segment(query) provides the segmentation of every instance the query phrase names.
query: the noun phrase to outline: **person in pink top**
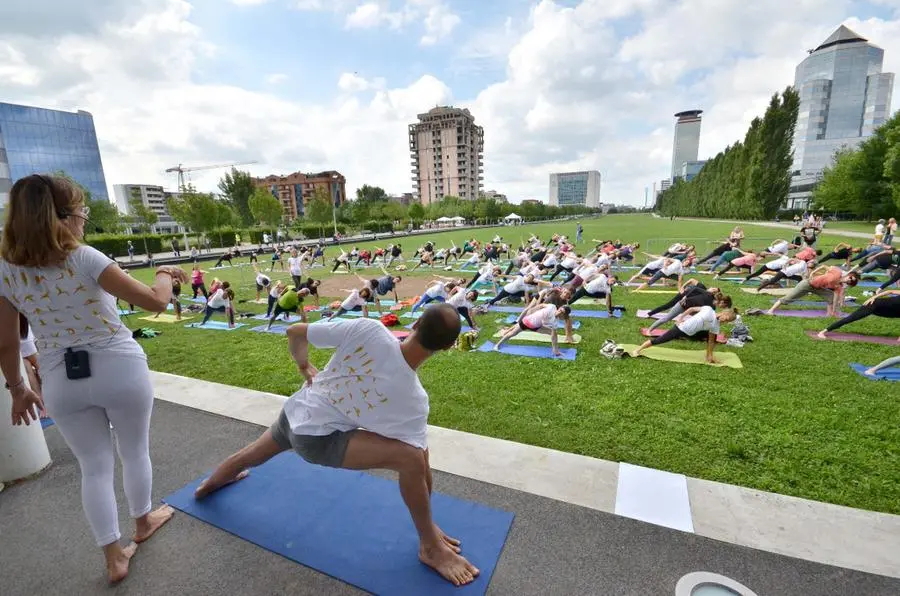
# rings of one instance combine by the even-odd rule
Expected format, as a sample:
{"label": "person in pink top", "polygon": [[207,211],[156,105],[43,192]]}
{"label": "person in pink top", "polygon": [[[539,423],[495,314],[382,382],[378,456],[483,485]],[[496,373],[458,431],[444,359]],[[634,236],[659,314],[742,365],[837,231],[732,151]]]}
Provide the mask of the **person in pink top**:
{"label": "person in pink top", "polygon": [[799,282],[790,293],[773,304],[773,305],[766,313],[771,315],[782,306],[792,302],[810,293],[815,294],[826,301],[828,316],[837,316],[843,301],[845,287],[855,287],[859,280],[859,274],[855,272],[846,273],[839,267],[822,265],[813,271],[808,278]]}
{"label": "person in pink top", "polygon": [[193,267],[191,274],[191,286],[193,293],[193,297],[195,300],[198,296],[198,292],[202,293],[203,297],[208,299],[208,293],[204,281],[204,272],[196,263]]}
{"label": "person in pink top", "polygon": [[568,320],[572,308],[566,305],[558,307],[554,304],[541,304],[536,298],[522,313],[519,317],[517,323],[505,331],[494,347],[494,351],[499,351],[502,344],[522,332],[527,331],[549,333],[551,337],[551,343],[554,356],[561,356],[557,341],[557,319]]}
{"label": "person in pink top", "polygon": [[808,262],[815,260],[817,256],[821,256],[822,252],[821,250],[817,250],[809,246],[807,246],[797,251],[793,258]]}
{"label": "person in pink top", "polygon": [[752,271],[753,268],[760,258],[759,255],[752,251],[746,252],[739,249],[734,249],[741,253],[741,256],[732,259],[726,267],[715,276],[715,279],[718,279],[732,268],[737,268],[738,270],[747,269],[748,273]]}

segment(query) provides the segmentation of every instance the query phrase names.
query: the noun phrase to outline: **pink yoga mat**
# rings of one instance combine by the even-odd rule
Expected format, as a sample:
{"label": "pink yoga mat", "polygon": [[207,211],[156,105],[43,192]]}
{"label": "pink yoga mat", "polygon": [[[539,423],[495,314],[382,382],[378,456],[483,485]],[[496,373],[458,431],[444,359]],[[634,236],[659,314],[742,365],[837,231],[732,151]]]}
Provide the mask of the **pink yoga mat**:
{"label": "pink yoga mat", "polygon": [[[826,340],[842,342],[856,342],[895,346],[900,345],[900,341],[892,337],[874,336],[851,333],[829,332]],[[817,336],[818,332],[813,330],[807,330],[806,335],[815,340],[823,340]]]}

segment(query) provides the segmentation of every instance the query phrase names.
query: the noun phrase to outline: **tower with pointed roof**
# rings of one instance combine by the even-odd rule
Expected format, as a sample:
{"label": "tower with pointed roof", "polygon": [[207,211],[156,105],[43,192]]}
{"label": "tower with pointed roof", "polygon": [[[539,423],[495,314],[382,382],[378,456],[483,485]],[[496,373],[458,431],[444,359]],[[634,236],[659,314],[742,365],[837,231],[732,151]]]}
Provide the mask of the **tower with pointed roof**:
{"label": "tower with pointed roof", "polygon": [[889,118],[894,73],[882,73],[884,50],[842,24],[804,59],[796,68],[794,85],[800,96],[800,104],[793,145],[794,151],[793,176],[787,207],[801,209],[808,207],[812,191],[819,180],[824,169],[832,164],[835,152],[843,148],[855,148]]}

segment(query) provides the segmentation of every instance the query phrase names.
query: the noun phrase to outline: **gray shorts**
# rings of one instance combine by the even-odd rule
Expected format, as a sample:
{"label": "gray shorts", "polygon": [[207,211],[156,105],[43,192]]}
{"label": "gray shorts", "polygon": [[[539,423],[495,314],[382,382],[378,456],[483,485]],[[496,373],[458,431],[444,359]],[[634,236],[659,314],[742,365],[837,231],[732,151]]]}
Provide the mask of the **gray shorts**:
{"label": "gray shorts", "polygon": [[292,432],[289,422],[283,410],[282,410],[277,421],[270,428],[273,438],[278,445],[284,449],[292,449],[309,463],[336,468],[341,468],[350,439],[356,431],[335,431],[330,434],[321,436],[311,435],[299,435]]}

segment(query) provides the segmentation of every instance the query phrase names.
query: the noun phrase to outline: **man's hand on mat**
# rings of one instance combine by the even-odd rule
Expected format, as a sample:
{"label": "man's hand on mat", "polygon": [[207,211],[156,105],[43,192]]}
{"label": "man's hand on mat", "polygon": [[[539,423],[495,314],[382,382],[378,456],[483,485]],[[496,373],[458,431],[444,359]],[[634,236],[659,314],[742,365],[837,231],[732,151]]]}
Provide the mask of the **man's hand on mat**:
{"label": "man's hand on mat", "polygon": [[318,373],[317,368],[313,365],[308,362],[303,365],[298,365],[299,370],[306,380],[308,384],[312,384],[313,380]]}

